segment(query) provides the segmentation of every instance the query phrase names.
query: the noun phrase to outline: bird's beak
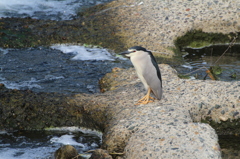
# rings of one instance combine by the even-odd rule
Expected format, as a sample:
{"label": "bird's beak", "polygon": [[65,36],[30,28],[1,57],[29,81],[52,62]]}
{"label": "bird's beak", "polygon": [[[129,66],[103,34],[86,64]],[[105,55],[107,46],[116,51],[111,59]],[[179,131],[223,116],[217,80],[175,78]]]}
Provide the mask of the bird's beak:
{"label": "bird's beak", "polygon": [[124,51],[124,52],[119,53],[119,55],[124,55],[132,53],[129,51]]}

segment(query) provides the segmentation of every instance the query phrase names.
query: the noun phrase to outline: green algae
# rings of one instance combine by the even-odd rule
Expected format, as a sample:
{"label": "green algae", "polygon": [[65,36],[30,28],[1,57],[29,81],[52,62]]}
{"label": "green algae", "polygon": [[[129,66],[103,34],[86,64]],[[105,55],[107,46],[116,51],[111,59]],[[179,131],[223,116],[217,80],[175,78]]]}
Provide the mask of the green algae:
{"label": "green algae", "polygon": [[233,134],[240,134],[240,126],[239,128],[238,124],[240,120],[240,119],[234,119],[232,120],[228,119],[225,121],[215,122],[217,121],[212,120],[211,116],[206,118],[201,120],[201,123],[206,123],[210,125],[210,126],[214,128],[218,135],[224,135],[228,134],[226,135]]}
{"label": "green algae", "polygon": [[33,35],[29,29],[25,29],[20,31],[9,29],[0,29],[0,39],[1,37],[0,46],[2,47],[9,48],[7,47],[14,48],[31,47],[33,47],[37,45],[39,45],[39,41],[37,37],[38,36]]}
{"label": "green algae", "polygon": [[[68,96],[62,94],[56,93],[35,93],[31,91],[27,90],[23,91],[17,90],[10,90],[4,87],[3,83],[0,87],[0,106],[1,104],[0,113],[0,129],[5,130],[17,129],[20,130],[41,130],[46,128],[68,126],[77,126],[99,130],[102,129],[100,124],[101,120],[98,120],[98,123],[95,123],[94,119],[98,116],[95,113],[95,118],[91,119],[83,109],[80,104],[78,106],[70,101]],[[86,106],[87,102],[84,102],[85,107]]]}
{"label": "green algae", "polygon": [[190,76],[188,75],[178,74],[178,77],[182,79],[190,79]]}
{"label": "green algae", "polygon": [[199,48],[207,46],[214,44],[223,43],[230,43],[232,40],[236,35],[235,33],[226,34],[220,33],[207,33],[200,30],[192,30],[188,32],[183,36],[179,37],[175,40],[175,45],[179,47],[184,47]]}
{"label": "green algae", "polygon": [[0,43],[0,47],[9,48],[20,48],[42,46],[48,46],[52,44],[60,43],[77,43],[86,44],[105,47],[113,50],[117,50],[121,49],[123,45],[120,38],[115,33],[115,25],[111,22],[112,17],[109,15],[102,17],[102,15],[97,15],[96,13],[104,9],[105,9],[104,5],[98,5],[84,10],[78,15],[80,16],[78,19],[66,21],[39,20],[28,18],[4,18],[0,19],[0,36],[1,40]]}

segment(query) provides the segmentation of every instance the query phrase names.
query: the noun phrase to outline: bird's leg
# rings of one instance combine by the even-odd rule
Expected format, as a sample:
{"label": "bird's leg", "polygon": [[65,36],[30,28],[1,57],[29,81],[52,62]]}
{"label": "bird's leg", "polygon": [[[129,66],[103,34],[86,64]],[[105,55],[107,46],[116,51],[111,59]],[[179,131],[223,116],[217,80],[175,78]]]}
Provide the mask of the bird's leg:
{"label": "bird's leg", "polygon": [[151,98],[150,94],[152,90],[149,88],[148,87],[148,91],[146,95],[138,101],[135,105],[146,104],[154,101],[151,101],[156,99],[152,97]]}

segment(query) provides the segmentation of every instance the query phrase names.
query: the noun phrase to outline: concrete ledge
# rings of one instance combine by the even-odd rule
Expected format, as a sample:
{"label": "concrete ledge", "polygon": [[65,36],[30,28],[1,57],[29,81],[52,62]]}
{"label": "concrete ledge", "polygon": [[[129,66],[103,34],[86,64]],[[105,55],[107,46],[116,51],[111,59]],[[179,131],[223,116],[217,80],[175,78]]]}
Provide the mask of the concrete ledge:
{"label": "concrete ledge", "polygon": [[191,159],[206,158],[204,159],[211,158],[221,158],[220,148],[217,142],[217,136],[214,130],[210,126],[206,124],[196,123],[178,123],[178,122],[172,125],[164,124],[151,125],[143,129],[139,130],[133,134],[129,140],[125,149],[126,158],[155,158],[153,159],[162,158],[162,159],[169,158],[187,158]]}
{"label": "concrete ledge", "polygon": [[[203,81],[199,80],[186,80],[178,78],[175,70],[168,65],[159,65],[162,74],[164,95],[162,100],[153,102],[146,105],[134,105],[146,92],[142,84],[138,78],[133,68],[125,70],[116,68],[112,73],[108,73],[100,82],[108,86],[105,90],[111,90],[101,94],[80,94],[68,97],[56,94],[42,93],[38,94],[30,91],[6,90],[2,85],[1,90],[1,121],[0,126],[4,129],[40,129],[48,127],[61,126],[80,126],[100,130],[103,132],[103,143],[102,148],[108,150],[109,154],[116,153],[122,153],[122,158],[144,158],[144,156],[151,158],[172,158],[173,155],[179,158],[220,158],[220,151],[216,132],[207,124],[199,123],[203,120],[208,121],[214,121],[219,133],[229,128],[228,134],[238,132],[239,128],[236,126],[239,122],[240,117],[239,113],[240,105],[240,82]],[[218,128],[224,121],[226,126]],[[40,111],[40,115],[35,114]]]}
{"label": "concrete ledge", "polygon": [[105,5],[104,9],[96,13],[97,19],[104,19],[108,20],[108,25],[114,28],[113,35],[119,38],[124,47],[128,48],[137,45],[141,45],[155,53],[172,56],[174,52],[170,49],[175,47],[174,40],[192,30],[202,30],[203,32],[214,33],[221,33],[226,34],[240,31],[240,9],[239,11],[240,1],[234,0],[230,1],[222,0],[211,1],[213,0],[183,0],[179,1],[169,0],[156,1],[150,0],[127,0],[129,1],[121,0],[117,0]]}
{"label": "concrete ledge", "polygon": [[[144,105],[135,106],[136,101],[146,94],[144,89],[133,68],[127,70],[115,69],[113,73],[108,74],[101,80],[110,90],[101,95],[96,95],[99,101],[106,103],[107,106],[104,113],[107,117],[107,121],[103,136],[103,148],[108,150],[111,153],[124,153],[123,158],[172,158],[173,156],[176,158],[221,158],[220,148],[219,148],[217,135],[214,129],[207,124],[201,123],[196,123],[208,117],[221,120],[221,116],[215,114],[212,108],[221,109],[228,109],[228,111],[237,111],[240,106],[239,97],[239,82],[206,81],[179,79],[175,70],[168,65],[160,64],[160,69],[162,74],[164,95],[162,100]],[[239,113],[234,116],[228,116],[226,112],[224,117],[234,120],[239,118]]]}
{"label": "concrete ledge", "polygon": [[[201,158],[221,158],[216,132],[207,124],[197,123],[209,118],[219,124],[228,121],[233,123],[234,129],[240,117],[240,82],[203,81],[197,80],[186,80],[178,78],[174,69],[167,65],[160,65],[163,81],[164,96],[162,100],[146,105],[135,106],[136,101],[146,94],[142,84],[139,80],[134,69],[122,70],[117,70],[113,73],[106,75],[102,82],[108,85],[109,90],[103,94],[85,95],[77,95],[68,99],[63,101],[66,111],[61,113],[66,115],[68,104],[79,106],[78,113],[75,106],[65,117],[77,113],[72,120],[81,122],[80,124],[88,126],[90,122],[84,123],[85,118],[81,118],[82,114],[92,119],[98,129],[103,130],[103,148],[108,150],[111,153],[118,152],[123,154],[122,158],[134,159],[139,158]],[[117,36],[120,42],[126,47],[130,47],[136,45],[141,45],[156,53],[161,53],[169,55],[174,55],[168,47],[174,47],[174,40],[178,37],[183,35],[188,31],[195,29],[200,29],[206,32],[224,33],[239,32],[240,28],[240,9],[239,11],[240,1],[212,0],[190,0],[175,1],[131,0],[127,1],[123,0],[118,0],[106,5],[106,9],[98,12],[92,17],[95,21],[102,20],[107,23],[100,23],[100,29],[93,28],[89,32],[93,30],[106,30],[113,35]],[[50,116],[59,113],[57,108],[52,114],[45,114],[45,116]],[[46,126],[44,122],[43,127]]]}

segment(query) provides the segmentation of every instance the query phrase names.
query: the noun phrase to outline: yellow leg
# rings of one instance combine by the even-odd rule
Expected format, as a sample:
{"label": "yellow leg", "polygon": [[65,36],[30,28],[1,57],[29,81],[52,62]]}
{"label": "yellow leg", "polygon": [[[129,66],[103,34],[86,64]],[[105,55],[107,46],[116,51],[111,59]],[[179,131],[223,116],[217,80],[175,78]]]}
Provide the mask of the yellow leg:
{"label": "yellow leg", "polygon": [[151,90],[152,89],[148,88],[148,91],[146,95],[138,101],[135,105],[146,104],[147,104],[152,102],[156,99],[150,96]]}

